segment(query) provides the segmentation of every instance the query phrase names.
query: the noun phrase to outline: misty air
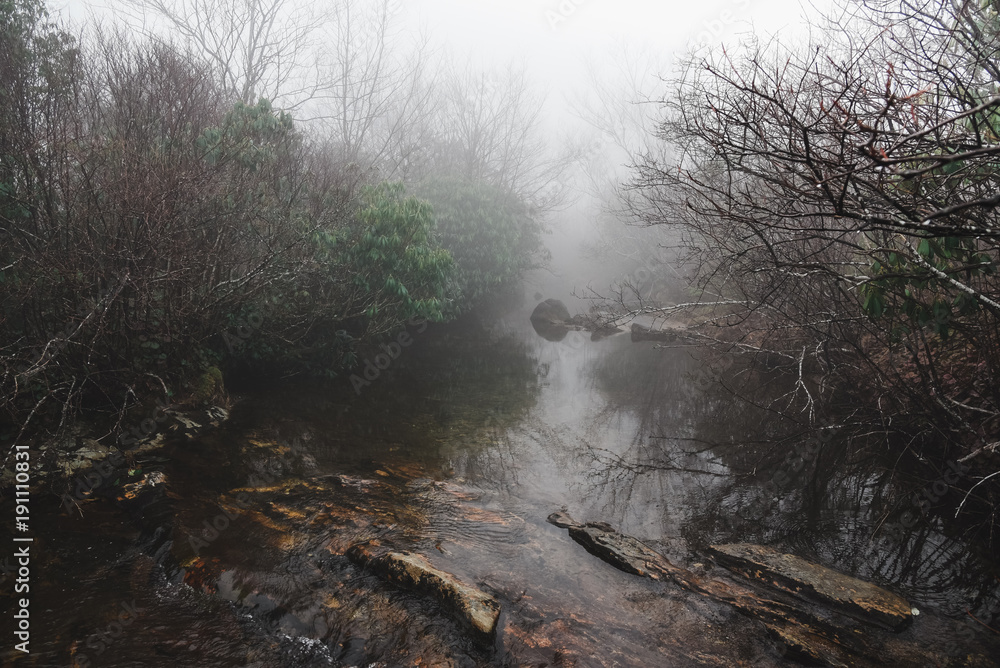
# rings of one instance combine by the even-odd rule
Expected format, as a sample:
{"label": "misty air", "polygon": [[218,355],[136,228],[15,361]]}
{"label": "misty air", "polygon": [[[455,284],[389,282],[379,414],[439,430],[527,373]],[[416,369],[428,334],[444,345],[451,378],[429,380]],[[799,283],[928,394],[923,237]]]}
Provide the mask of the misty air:
{"label": "misty air", "polygon": [[0,0],[0,664],[17,668],[788,667],[983,668],[1000,665],[1000,8],[992,0],[709,0],[703,3],[585,0]]}

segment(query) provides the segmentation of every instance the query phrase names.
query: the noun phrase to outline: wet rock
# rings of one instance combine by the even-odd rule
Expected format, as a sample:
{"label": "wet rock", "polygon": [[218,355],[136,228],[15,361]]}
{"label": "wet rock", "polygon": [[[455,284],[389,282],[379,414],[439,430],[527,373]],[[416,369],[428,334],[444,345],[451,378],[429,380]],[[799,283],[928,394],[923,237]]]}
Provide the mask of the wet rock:
{"label": "wet rock", "polygon": [[533,328],[537,334],[548,341],[556,342],[563,341],[571,330],[571,328],[564,324],[554,324],[536,321],[532,321]]}
{"label": "wet rock", "polygon": [[[117,505],[129,513],[136,521],[145,526],[156,526],[161,529],[168,524],[173,514],[172,505],[168,497],[168,481],[166,475],[159,471],[153,471],[141,475],[137,480],[124,484],[117,488],[110,487]],[[162,547],[162,540],[157,545],[149,544],[151,550]]]}
{"label": "wet rock", "polygon": [[840,647],[824,638],[811,632],[799,624],[765,624],[769,634],[783,648],[785,657],[810,665],[829,666],[833,668],[847,668],[849,659],[844,653]]}
{"label": "wet rock", "polygon": [[570,536],[592,554],[625,572],[657,580],[671,580],[678,571],[667,559],[637,539],[615,531],[613,527],[603,522],[593,522],[582,524],[572,519],[567,513],[561,511],[552,514],[547,518],[549,522],[559,527],[568,529]]}
{"label": "wet rock", "polygon": [[548,299],[538,304],[530,316],[530,321],[536,333],[547,340],[555,342],[563,340],[571,330],[576,328],[570,323],[571,315],[563,302],[553,299]]}
{"label": "wet rock", "polygon": [[864,621],[882,625],[894,631],[900,631],[912,622],[911,605],[901,597],[877,586],[789,554],[785,554],[768,547],[749,544],[714,545],[709,549],[720,563],[733,571],[796,595],[810,598]]}
{"label": "wet rock", "polygon": [[500,604],[495,598],[459,580],[450,574],[435,568],[422,556],[406,552],[389,552],[379,553],[372,544],[359,544],[351,547],[347,552],[348,558],[358,564],[368,568],[386,580],[433,596],[462,621],[470,627],[478,641],[489,644],[493,642],[500,611]]}
{"label": "wet rock", "polygon": [[[165,444],[167,435],[178,436],[190,440],[200,436],[210,429],[217,428],[230,417],[224,408],[212,406],[201,410],[185,411],[169,408],[120,433],[122,443],[128,443],[128,447],[114,443],[110,446],[82,435],[84,425],[76,425],[68,433],[39,445],[37,461],[44,464],[32,472],[33,484],[52,478],[65,480],[70,487],[70,492],[81,498],[74,485],[85,484],[87,491],[113,480],[126,468],[126,456],[134,458],[156,451]],[[13,472],[3,471],[0,475],[0,490],[14,483]]]}
{"label": "wet rock", "polygon": [[56,461],[63,475],[67,477],[71,477],[78,472],[92,467],[108,458],[111,449],[95,440],[88,438],[80,438],[76,441],[79,447],[71,453],[67,453]]}
{"label": "wet rock", "polygon": [[630,334],[632,342],[650,341],[657,342],[675,342],[679,337],[683,335],[683,331],[678,329],[668,328],[654,330],[635,323],[632,323]]}
{"label": "wet rock", "polygon": [[537,305],[530,317],[531,322],[553,325],[564,324],[568,324],[572,317],[564,303],[559,300],[553,299],[547,299]]}
{"label": "wet rock", "polygon": [[144,475],[138,480],[134,482],[122,485],[119,497],[120,500],[135,500],[141,495],[148,492],[153,488],[166,482],[166,475],[158,470]]}
{"label": "wet rock", "polygon": [[571,331],[587,331],[592,333],[591,339],[596,341],[622,331],[622,330],[607,323],[594,315],[579,314],[572,316],[563,302],[553,299],[548,299],[538,304],[531,315],[530,320],[536,332],[545,339],[552,341],[561,341]]}
{"label": "wet rock", "polygon": [[571,537],[591,553],[623,571],[655,580],[674,583],[681,588],[716,602],[730,606],[741,613],[761,621],[789,658],[813,664],[832,666],[854,665],[858,656],[869,660],[878,656],[878,650],[873,650],[865,638],[853,632],[849,633],[826,615],[797,604],[795,597],[783,590],[765,596],[743,584],[703,576],[671,562],[641,541],[618,532],[608,524],[601,522],[579,523],[562,510],[547,517],[550,523],[568,529]]}
{"label": "wet rock", "polygon": [[228,419],[229,415],[228,411],[220,407],[213,406],[205,409],[181,412],[171,409],[165,410],[164,415],[166,419],[162,431],[175,437],[179,436],[188,440],[193,440],[212,428],[216,428]]}
{"label": "wet rock", "polygon": [[607,337],[625,331],[617,327],[609,324],[607,320],[603,320],[598,316],[591,314],[578,314],[569,319],[573,329],[580,331],[587,331],[591,332],[591,340],[597,341]]}
{"label": "wet rock", "polygon": [[564,511],[556,511],[549,515],[547,519],[548,522],[558,527],[567,529],[573,526],[580,526],[580,523],[576,521]]}

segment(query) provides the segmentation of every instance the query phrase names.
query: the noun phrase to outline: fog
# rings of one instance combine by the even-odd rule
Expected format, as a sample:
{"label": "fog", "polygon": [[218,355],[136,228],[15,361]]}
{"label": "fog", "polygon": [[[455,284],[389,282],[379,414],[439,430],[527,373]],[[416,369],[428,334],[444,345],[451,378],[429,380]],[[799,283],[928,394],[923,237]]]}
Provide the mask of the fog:
{"label": "fog", "polygon": [[[615,0],[11,0],[0,9],[0,470],[0,513],[14,518],[19,550],[17,650],[0,651],[0,665],[27,651],[29,602],[36,664],[253,666],[544,665],[859,665],[989,665],[1000,654],[998,568],[1000,377],[1000,11],[995,3],[924,3],[840,0],[841,21],[831,0],[711,0],[682,3]],[[830,591],[807,604],[794,593],[820,589],[768,569],[792,559]],[[864,593],[872,583],[892,589],[852,604],[875,617],[849,621],[842,592]],[[13,600],[13,566],[0,564],[0,597]],[[747,590],[733,578],[753,572],[762,580]]]}
{"label": "fog", "polygon": [[[488,73],[486,81],[510,67],[523,70],[540,111],[537,121],[547,151],[554,156],[576,153],[575,164],[558,178],[564,192],[559,204],[544,217],[549,278],[539,278],[542,290],[556,290],[562,298],[604,291],[636,266],[636,249],[669,244],[660,230],[625,229],[626,218],[607,211],[616,207],[614,189],[629,178],[629,166],[635,154],[644,150],[653,133],[658,100],[668,93],[663,80],[675,72],[678,61],[697,53],[737,48],[751,34],[762,40],[792,41],[804,34],[805,18],[819,11],[796,0],[713,0],[697,3],[668,3],[633,0],[516,0],[467,2],[459,0],[397,0],[388,4],[391,15],[386,40],[389,53],[422,44],[430,66],[425,76],[434,79],[438,69],[456,64]],[[162,22],[155,12],[137,2],[101,3],[72,0],[51,5],[53,12],[76,27],[101,25],[104,30],[125,24],[133,31],[159,25],[152,32],[178,40],[178,31]],[[336,9],[295,1],[279,3],[286,20],[297,12],[311,11],[321,16]],[[306,101],[292,111],[297,121],[324,114],[323,102]],[[332,44],[322,40],[314,47],[320,60]],[[608,114],[607,99],[612,97],[618,119]],[[166,2],[166,8],[186,5]],[[366,3],[354,3],[365,12]]]}
{"label": "fog", "polygon": [[[524,64],[534,85],[544,96],[544,126],[555,141],[577,140],[598,148],[590,163],[607,185],[628,179],[629,154],[581,118],[581,105],[593,98],[595,81],[625,93],[636,83],[642,84],[627,105],[642,99],[654,100],[666,93],[662,78],[671,75],[677,60],[693,52],[735,46],[751,32],[764,39],[797,40],[804,31],[804,17],[817,11],[796,0],[713,0],[697,3],[669,3],[635,0],[605,1],[597,0],[493,0],[473,2],[458,0],[418,0],[401,3],[405,25],[426,27],[434,43],[456,55],[488,66],[511,62]],[[563,286],[554,296],[563,299],[587,293],[587,285],[601,292],[631,268],[633,258],[612,253],[596,258],[594,251],[605,245],[609,235],[656,242],[661,232],[622,228],[621,220],[601,213],[605,203],[594,197],[594,184],[578,172],[573,178],[573,195],[564,210],[552,213],[547,220],[552,233],[545,240],[552,257],[552,279],[541,282],[543,290]],[[643,105],[639,114],[652,118],[656,112],[655,105]],[[607,260],[621,260],[620,266],[607,266]]]}

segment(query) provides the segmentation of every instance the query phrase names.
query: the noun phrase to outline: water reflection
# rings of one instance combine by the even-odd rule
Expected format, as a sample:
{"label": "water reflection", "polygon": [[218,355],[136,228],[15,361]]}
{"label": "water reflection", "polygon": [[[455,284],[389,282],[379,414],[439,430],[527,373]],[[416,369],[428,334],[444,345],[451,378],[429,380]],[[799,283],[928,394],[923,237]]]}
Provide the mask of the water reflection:
{"label": "water reflection", "polygon": [[923,520],[911,531],[889,536],[879,526],[899,514],[900,499],[908,489],[852,427],[850,413],[829,417],[830,428],[812,429],[786,407],[797,379],[751,365],[733,364],[706,384],[700,365],[718,362],[709,351],[684,356],[678,349],[661,349],[654,353],[626,349],[596,360],[592,372],[608,403],[594,421],[608,428],[617,427],[631,433],[628,445],[616,450],[589,445],[595,493],[605,496],[607,511],[621,520],[642,515],[642,509],[668,498],[671,505],[660,527],[668,544],[674,530],[684,539],[675,549],[698,549],[717,542],[752,542],[777,546],[905,593],[916,605],[959,617],[969,611],[984,620],[996,619],[1000,597],[996,555],[983,550],[957,523]]}
{"label": "water reflection", "polygon": [[[711,543],[747,541],[774,545],[901,591],[921,609],[963,614],[967,607],[982,620],[997,600],[990,555],[974,551],[953,525],[922,523],[902,540],[891,540],[875,531],[897,501],[882,463],[852,445],[846,429],[813,430],[779,410],[795,380],[767,368],[720,363],[699,349],[633,344],[625,334],[593,342],[585,332],[569,332],[557,341],[537,335],[523,306],[501,319],[428,329],[361,394],[350,384],[259,388],[237,407],[227,428],[194,444],[175,445],[164,465],[170,491],[150,515],[170,541],[122,550],[131,580],[143,579],[150,620],[137,624],[131,641],[106,650],[101,665],[130,665],[149,646],[183,663],[213,642],[219,649],[198,665],[532,665],[787,665],[751,620],[738,617],[678,590],[622,573],[588,554],[544,518],[561,507],[580,520],[603,520],[654,544],[680,563],[690,564]],[[502,600],[503,626],[495,647],[476,647],[434,602],[387,585],[343,557],[351,543],[375,539],[390,548],[410,550]],[[95,631],[79,610],[53,613],[48,624],[72,626],[72,635],[54,633],[38,655],[66,664],[71,643]],[[117,584],[107,588],[102,577],[78,585],[81,606],[98,600],[109,608],[138,588],[112,568]],[[160,580],[130,564],[165,545],[170,555],[155,560],[164,571]],[[233,519],[204,545],[193,541],[220,512]],[[60,549],[85,553],[95,533],[78,532]],[[38,598],[54,611],[65,577]],[[225,629],[207,631],[217,617]],[[106,518],[91,525],[108,531]],[[129,533],[118,544],[140,541]]]}

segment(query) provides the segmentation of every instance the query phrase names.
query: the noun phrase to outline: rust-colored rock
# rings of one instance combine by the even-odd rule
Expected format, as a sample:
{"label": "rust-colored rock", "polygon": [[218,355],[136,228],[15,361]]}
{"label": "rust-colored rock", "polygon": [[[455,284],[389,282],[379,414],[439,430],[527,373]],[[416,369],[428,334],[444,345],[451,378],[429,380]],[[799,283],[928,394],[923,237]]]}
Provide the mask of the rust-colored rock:
{"label": "rust-colored rock", "polygon": [[405,552],[390,552],[380,553],[370,544],[353,545],[346,553],[352,561],[368,568],[388,581],[434,596],[451,612],[471,628],[478,641],[492,644],[500,611],[499,602],[492,596],[462,582],[452,575],[433,567],[423,556]]}
{"label": "rust-colored rock", "polygon": [[749,544],[712,545],[711,551],[722,565],[749,578],[759,580],[793,594],[810,598],[867,622],[876,623],[899,632],[912,622],[911,605],[901,597],[875,585],[810,562],[794,555],[782,553],[769,547]]}
{"label": "rust-colored rock", "polygon": [[762,621],[773,637],[783,645],[789,657],[834,667],[850,665],[850,656],[869,656],[873,654],[863,639],[844,634],[824,620],[792,604],[793,598],[784,593],[775,597],[762,595],[746,585],[701,576],[688,569],[674,564],[665,557],[635,538],[620,533],[608,524],[601,522],[579,523],[562,510],[550,515],[548,521],[569,531],[571,537],[591,553],[623,571],[656,580],[668,582],[717,602],[729,605],[740,612]]}

